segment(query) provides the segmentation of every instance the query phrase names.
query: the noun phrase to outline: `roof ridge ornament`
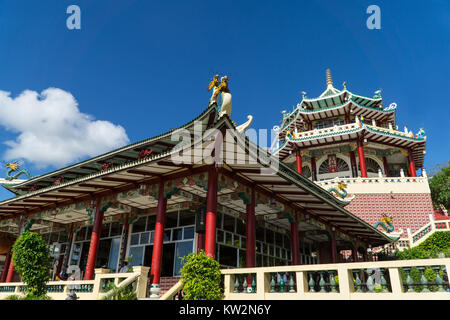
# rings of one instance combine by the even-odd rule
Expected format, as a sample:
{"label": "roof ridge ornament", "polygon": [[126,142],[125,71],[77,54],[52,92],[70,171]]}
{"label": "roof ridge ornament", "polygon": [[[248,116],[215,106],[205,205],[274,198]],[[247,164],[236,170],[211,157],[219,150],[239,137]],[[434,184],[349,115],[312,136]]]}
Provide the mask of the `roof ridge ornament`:
{"label": "roof ridge ornament", "polygon": [[333,83],[330,69],[327,69],[326,72],[326,77],[327,87],[333,87]]}

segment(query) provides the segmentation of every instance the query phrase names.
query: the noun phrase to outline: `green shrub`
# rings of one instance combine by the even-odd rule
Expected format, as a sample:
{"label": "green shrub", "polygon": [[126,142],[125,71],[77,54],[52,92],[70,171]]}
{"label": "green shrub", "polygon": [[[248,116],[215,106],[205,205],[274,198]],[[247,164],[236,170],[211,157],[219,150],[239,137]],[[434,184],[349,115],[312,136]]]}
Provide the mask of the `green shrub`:
{"label": "green shrub", "polygon": [[23,282],[27,285],[26,292],[30,299],[35,299],[44,297],[47,291],[46,283],[48,282],[50,274],[49,273],[50,265],[49,248],[40,235],[34,232],[24,231],[15,242],[12,249],[13,255],[13,260],[15,268],[20,275]]}
{"label": "green shrub", "polygon": [[103,297],[103,300],[137,300],[137,297],[134,289],[132,285],[130,285],[123,287],[117,287],[113,282],[109,282],[106,287],[107,291],[113,290],[112,291],[112,293]]}
{"label": "green shrub", "polygon": [[181,269],[181,279],[184,286],[183,291],[185,295],[183,299],[190,300],[219,300],[222,298],[222,294],[220,286],[221,278],[220,266],[217,261],[205,255],[204,250],[199,253],[192,253],[187,256],[182,258],[183,266]]}

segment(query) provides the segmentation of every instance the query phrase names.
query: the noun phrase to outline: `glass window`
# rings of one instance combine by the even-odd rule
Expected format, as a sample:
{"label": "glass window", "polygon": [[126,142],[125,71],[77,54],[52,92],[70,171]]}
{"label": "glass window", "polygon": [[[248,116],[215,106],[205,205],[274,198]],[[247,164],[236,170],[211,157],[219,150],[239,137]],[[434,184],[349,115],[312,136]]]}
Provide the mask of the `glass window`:
{"label": "glass window", "polygon": [[275,244],[281,247],[283,246],[282,239],[282,234],[277,232],[275,232]]}
{"label": "glass window", "polygon": [[142,265],[144,253],[144,246],[139,246],[137,247],[131,247],[129,251],[129,255],[132,256],[130,265],[133,266],[138,266]]}
{"label": "glass window", "polygon": [[234,233],[235,229],[235,218],[226,214],[224,214],[223,229],[227,231],[229,231]]}
{"label": "glass window", "polygon": [[149,231],[153,231],[155,227],[156,221],[156,215],[150,215],[152,216],[148,216],[148,220],[146,230]]}
{"label": "glass window", "polygon": [[56,233],[52,233],[50,236],[50,244],[52,244],[54,242],[58,242],[59,233],[57,231]]}
{"label": "glass window", "polygon": [[183,229],[181,228],[177,228],[179,229],[174,229],[173,232],[172,237],[172,241],[180,240],[184,239],[182,237],[182,233]]}
{"label": "glass window", "polygon": [[171,230],[165,230],[164,233],[164,238],[163,240],[164,242],[172,240],[171,239]]}
{"label": "glass window", "polygon": [[184,228],[184,239],[193,239],[194,237],[194,227],[186,227],[188,228]]}
{"label": "glass window", "polygon": [[246,266],[246,250],[241,250],[243,249],[239,250],[238,249],[239,259],[239,263],[238,267],[241,268],[245,268]]}
{"label": "glass window", "polygon": [[179,226],[194,225],[195,223],[195,212],[185,211],[181,211],[183,212],[180,212],[179,220],[180,220]]}
{"label": "glass window", "polygon": [[139,219],[134,223],[133,222],[132,233],[136,233],[145,231],[146,229],[146,217],[143,217]]}
{"label": "glass window", "polygon": [[272,230],[266,229],[266,242],[270,244],[273,244],[274,242],[274,232]]}
{"label": "glass window", "polygon": [[242,248],[246,248],[246,237],[240,237],[241,239],[240,247]]}
{"label": "glass window", "polygon": [[232,245],[232,237],[233,235],[231,233],[225,232],[225,243],[229,245]]}
{"label": "glass window", "polygon": [[132,234],[131,237],[130,241],[130,245],[135,245],[139,244],[139,240],[140,236],[139,234]]}
{"label": "glass window", "polygon": [[274,255],[274,250],[273,246],[269,244],[268,247],[268,254],[272,256]]}
{"label": "glass window", "polygon": [[217,242],[223,243],[224,241],[224,232],[222,230],[218,230],[217,233]]}
{"label": "glass window", "polygon": [[178,219],[178,212],[170,212],[172,213],[167,213],[166,215],[165,228],[170,228],[177,227]]}
{"label": "glass window", "polygon": [[151,231],[150,234],[150,241],[149,239],[150,244],[153,244],[154,240],[154,231]]}
{"label": "glass window", "polygon": [[240,235],[246,235],[246,225],[244,221],[242,219],[238,218],[237,220],[236,218],[236,233]]}
{"label": "glass window", "polygon": [[109,237],[110,225],[111,224],[104,224],[106,225],[102,225],[101,229],[101,233],[100,238],[102,238]]}
{"label": "glass window", "polygon": [[175,252],[175,275],[180,275],[180,270],[183,265],[182,263],[182,259],[180,258],[184,257],[193,252],[193,241],[184,241],[176,243]]}
{"label": "glass window", "polygon": [[122,232],[122,227],[119,222],[114,222],[111,224],[111,228],[110,235],[111,237],[118,236],[120,236]]}
{"label": "glass window", "polygon": [[86,228],[81,228],[80,231],[77,232],[76,238],[77,242],[79,240],[85,240],[86,236]]}
{"label": "glass window", "polygon": [[261,254],[257,254],[256,257],[256,263],[257,265],[255,266],[259,267],[262,267],[263,259],[262,260],[263,256]]}
{"label": "glass window", "polygon": [[219,249],[220,253],[219,258],[219,262],[221,265],[235,267],[237,266],[237,249],[235,248],[223,245],[219,245]]}
{"label": "glass window", "polygon": [[219,212],[216,216],[216,228],[223,229],[223,223],[222,225],[223,219],[223,215],[225,215],[221,212]]}
{"label": "glass window", "polygon": [[265,240],[265,229],[260,227],[257,227],[256,230],[256,240],[258,240],[262,242],[266,241]]}
{"label": "glass window", "polygon": [[283,246],[286,247],[290,247],[291,245],[290,236],[289,238],[286,234],[284,235],[283,236]]}
{"label": "glass window", "polygon": [[150,233],[148,232],[144,232],[146,233],[141,233],[140,236],[140,244],[143,245],[147,244],[149,243]]}
{"label": "glass window", "polygon": [[59,237],[59,242],[63,243],[68,241],[68,232],[64,230],[60,232]]}
{"label": "glass window", "polygon": [[234,234],[233,240],[233,244],[235,247],[239,247],[240,245],[239,240],[239,236],[235,235]]}

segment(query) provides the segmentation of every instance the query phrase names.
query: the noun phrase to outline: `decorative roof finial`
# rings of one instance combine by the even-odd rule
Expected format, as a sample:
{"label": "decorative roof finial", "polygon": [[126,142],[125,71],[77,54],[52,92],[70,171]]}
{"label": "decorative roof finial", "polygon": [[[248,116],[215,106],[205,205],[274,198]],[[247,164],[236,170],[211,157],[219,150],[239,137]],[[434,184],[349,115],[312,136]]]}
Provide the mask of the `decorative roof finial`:
{"label": "decorative roof finial", "polygon": [[330,69],[327,69],[326,72],[327,86],[331,86],[333,85],[332,76],[331,78],[331,73]]}

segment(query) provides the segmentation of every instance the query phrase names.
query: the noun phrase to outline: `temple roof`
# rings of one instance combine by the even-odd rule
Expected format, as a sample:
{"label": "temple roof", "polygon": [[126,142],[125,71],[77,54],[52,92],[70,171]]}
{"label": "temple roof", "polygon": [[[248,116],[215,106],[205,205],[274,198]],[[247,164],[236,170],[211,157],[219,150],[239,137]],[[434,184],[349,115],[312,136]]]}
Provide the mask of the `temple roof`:
{"label": "temple roof", "polygon": [[[55,184],[42,185],[40,189],[0,202],[0,227],[13,228],[15,219],[20,216],[33,217],[38,220],[34,228],[44,228],[50,224],[62,226],[89,220],[87,208],[94,199],[101,199],[101,205],[115,203],[105,214],[106,218],[132,212],[137,213],[156,209],[157,202],[151,195],[151,189],[162,180],[170,187],[180,188],[182,192],[170,198],[168,206],[179,205],[192,202],[197,197],[206,197],[206,190],[203,186],[189,178],[201,179],[209,166],[202,161],[191,164],[174,163],[172,156],[180,153],[180,148],[173,147],[139,160],[133,159],[102,171],[96,170],[87,175],[81,176]],[[313,182],[299,174],[258,146],[254,144],[244,135],[236,133],[235,142],[241,147],[232,152],[237,153],[244,151],[246,161],[242,163],[228,162],[225,158],[223,164],[219,166],[219,186],[224,185],[218,190],[219,205],[226,206],[232,210],[245,214],[245,203],[232,197],[235,185],[229,182],[234,181],[243,188],[253,188],[263,199],[257,209],[257,214],[266,220],[271,220],[287,229],[292,218],[290,211],[302,213],[302,217],[310,216],[320,226],[331,225],[336,227],[337,231],[368,241],[375,245],[385,244],[390,241],[388,237],[345,209],[346,202],[341,201]],[[236,129],[227,114],[214,123],[216,106],[212,105],[195,119],[202,123],[202,133],[207,128],[215,128],[219,130]],[[167,142],[174,129],[164,134],[84,162],[83,165],[119,154],[126,150],[157,145],[159,141]],[[203,150],[209,148],[213,142],[209,137],[194,137],[189,145],[194,151],[197,145]],[[77,164],[57,171],[58,176],[81,166]],[[181,128],[193,132],[193,120]],[[55,174],[53,173],[32,179],[35,183]],[[276,205],[272,206],[268,199],[272,199]],[[209,135],[213,134],[214,130],[209,130]]]}
{"label": "temple roof", "polygon": [[371,142],[392,146],[407,150],[411,148],[417,169],[423,167],[426,140],[426,136],[415,136],[409,132],[408,133],[369,125],[358,120],[354,123],[302,132],[285,132],[284,139],[279,147],[272,151],[273,155],[278,155],[280,159],[285,159],[297,146],[302,149],[340,143],[347,143],[356,141],[358,139],[364,138]]}

